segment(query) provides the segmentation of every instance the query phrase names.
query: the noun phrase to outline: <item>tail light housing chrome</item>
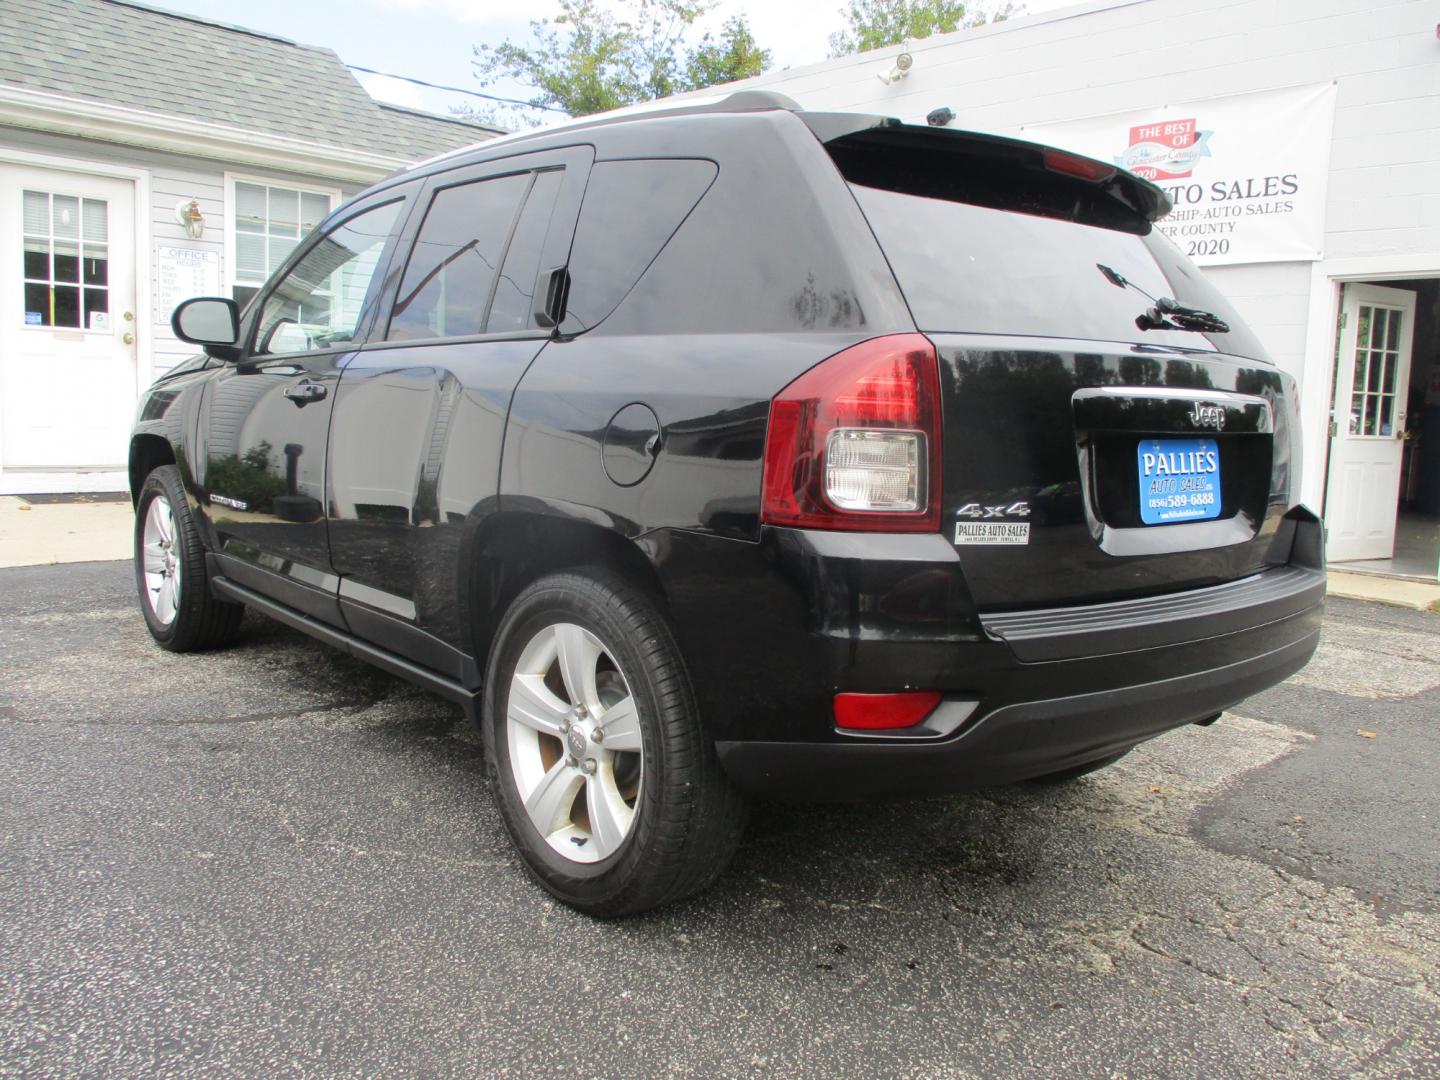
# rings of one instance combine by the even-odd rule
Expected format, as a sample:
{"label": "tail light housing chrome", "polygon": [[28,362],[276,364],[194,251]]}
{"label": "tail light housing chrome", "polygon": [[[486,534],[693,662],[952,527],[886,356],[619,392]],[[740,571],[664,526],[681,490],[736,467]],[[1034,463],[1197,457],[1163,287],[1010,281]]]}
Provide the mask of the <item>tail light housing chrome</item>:
{"label": "tail light housing chrome", "polygon": [[806,528],[861,531],[928,532],[939,530],[940,434],[938,359],[933,344],[921,334],[899,334],[872,339],[840,352],[796,378],[771,403],[763,470],[762,521],[767,524]]}

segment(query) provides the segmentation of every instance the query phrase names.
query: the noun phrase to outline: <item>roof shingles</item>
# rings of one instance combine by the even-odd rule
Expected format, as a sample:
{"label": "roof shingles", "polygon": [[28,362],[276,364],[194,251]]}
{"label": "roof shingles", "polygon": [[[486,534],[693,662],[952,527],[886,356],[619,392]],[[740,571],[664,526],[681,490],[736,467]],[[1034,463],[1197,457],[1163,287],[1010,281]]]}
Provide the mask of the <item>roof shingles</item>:
{"label": "roof shingles", "polygon": [[356,148],[416,161],[490,137],[498,132],[465,122],[381,105],[368,95],[333,51],[122,0],[0,0],[0,82],[330,145]]}

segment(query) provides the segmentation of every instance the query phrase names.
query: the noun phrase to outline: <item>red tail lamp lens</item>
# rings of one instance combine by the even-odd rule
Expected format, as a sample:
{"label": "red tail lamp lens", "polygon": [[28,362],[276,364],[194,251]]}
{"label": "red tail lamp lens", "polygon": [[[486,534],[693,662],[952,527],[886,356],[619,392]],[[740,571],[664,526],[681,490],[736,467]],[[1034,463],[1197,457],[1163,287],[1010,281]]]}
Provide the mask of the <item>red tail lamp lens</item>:
{"label": "red tail lamp lens", "polygon": [[767,524],[806,528],[924,533],[939,529],[940,423],[938,360],[934,345],[922,334],[901,334],[872,339],[838,353],[801,375],[777,395],[771,405],[763,472],[762,519]]}
{"label": "red tail lamp lens", "polygon": [[851,730],[895,730],[913,727],[926,719],[940,703],[942,696],[939,691],[912,691],[896,693],[839,693],[834,698],[834,715],[837,728]]}

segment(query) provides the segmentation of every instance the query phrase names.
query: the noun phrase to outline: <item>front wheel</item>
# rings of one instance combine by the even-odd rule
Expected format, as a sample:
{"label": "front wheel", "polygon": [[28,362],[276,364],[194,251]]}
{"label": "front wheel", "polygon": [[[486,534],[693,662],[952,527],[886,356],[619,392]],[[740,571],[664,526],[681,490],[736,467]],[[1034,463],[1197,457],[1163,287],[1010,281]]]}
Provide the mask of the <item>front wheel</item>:
{"label": "front wheel", "polygon": [[142,485],[136,505],[134,565],[142,612],[153,639],[167,650],[181,652],[214,647],[231,639],[238,629],[245,607],[216,599],[209,592],[203,547],[176,466],[168,465],[153,470]]}
{"label": "front wheel", "polygon": [[669,627],[646,594],[614,578],[566,573],[542,579],[523,591],[506,613],[496,637],[489,666],[484,720],[489,777],[508,830],[533,877],[558,899],[588,914],[610,918],[640,912],[701,890],[724,868],[737,844],[744,820],[743,800],[722,776],[712,745],[700,725],[686,674]]}

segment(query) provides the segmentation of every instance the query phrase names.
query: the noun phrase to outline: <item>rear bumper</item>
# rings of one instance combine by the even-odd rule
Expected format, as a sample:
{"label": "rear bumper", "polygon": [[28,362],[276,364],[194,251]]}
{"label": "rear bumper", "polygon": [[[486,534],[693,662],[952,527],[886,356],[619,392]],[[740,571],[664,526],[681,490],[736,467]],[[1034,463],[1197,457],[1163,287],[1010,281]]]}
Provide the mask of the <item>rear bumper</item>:
{"label": "rear bumper", "polygon": [[[1207,718],[1282,680],[1307,663],[1319,639],[1325,587],[1319,521],[1297,507],[1274,537],[1272,562],[1244,579],[1186,591],[1043,611],[976,614],[954,548],[939,534],[902,537],[770,530],[758,546],[671,533],[657,562],[700,705],[725,770],[735,784],[759,796],[808,800],[939,793],[1023,780],[1108,756],[1172,728]],[[929,722],[910,734],[860,735],[835,729],[832,712],[835,693],[883,691],[939,689],[944,700]]]}
{"label": "rear bumper", "polygon": [[[1114,754],[1173,728],[1207,718],[1279,682],[1304,666],[1314,652],[1319,636],[1319,607],[1256,636],[1294,640],[1261,654],[1210,669],[1109,690],[1010,703],[962,725],[959,734],[942,742],[906,743],[895,741],[872,743],[723,742],[716,745],[723,766],[735,784],[762,797],[807,800],[934,794],[999,785],[1058,771]],[[973,710],[974,702],[948,697],[938,709]]]}

